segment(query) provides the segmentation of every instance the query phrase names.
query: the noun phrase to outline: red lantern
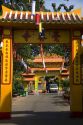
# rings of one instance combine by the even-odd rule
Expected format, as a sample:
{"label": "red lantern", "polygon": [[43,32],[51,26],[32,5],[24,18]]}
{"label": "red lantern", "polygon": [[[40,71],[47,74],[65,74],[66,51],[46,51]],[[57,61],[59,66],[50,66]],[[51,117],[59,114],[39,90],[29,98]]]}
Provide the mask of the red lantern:
{"label": "red lantern", "polygon": [[35,17],[36,26],[37,25],[39,25],[40,21],[40,14],[36,14]]}

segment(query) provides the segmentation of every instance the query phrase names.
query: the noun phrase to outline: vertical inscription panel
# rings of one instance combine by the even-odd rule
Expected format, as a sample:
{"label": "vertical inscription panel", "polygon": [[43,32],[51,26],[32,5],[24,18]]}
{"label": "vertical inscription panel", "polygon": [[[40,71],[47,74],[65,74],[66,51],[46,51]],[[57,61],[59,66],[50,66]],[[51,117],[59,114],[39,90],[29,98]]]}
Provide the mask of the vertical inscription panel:
{"label": "vertical inscription panel", "polygon": [[74,69],[73,67],[74,71],[73,69],[74,75],[74,84],[78,84],[76,85],[80,84],[80,40],[74,40],[73,43],[73,61],[74,67],[73,65]]}
{"label": "vertical inscription panel", "polygon": [[10,56],[11,52],[11,49],[10,51],[11,47],[10,42],[11,42],[9,38],[4,38],[3,41],[3,63],[2,67],[3,65],[2,70],[2,84],[10,84],[10,78],[11,72],[10,74],[11,71],[10,62],[11,54]]}

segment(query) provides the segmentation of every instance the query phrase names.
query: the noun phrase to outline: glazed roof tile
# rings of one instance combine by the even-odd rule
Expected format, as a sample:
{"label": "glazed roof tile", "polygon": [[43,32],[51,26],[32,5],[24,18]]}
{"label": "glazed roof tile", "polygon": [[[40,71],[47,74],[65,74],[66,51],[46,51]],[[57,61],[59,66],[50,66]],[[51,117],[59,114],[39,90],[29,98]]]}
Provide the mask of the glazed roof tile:
{"label": "glazed roof tile", "polygon": [[[82,23],[83,22],[80,16],[77,14],[73,12],[72,13],[68,13],[68,12],[65,13],[61,12],[63,13],[55,12],[57,13],[53,12],[40,12],[39,15],[40,13],[40,18],[42,22],[46,22],[51,23],[53,22],[58,23],[71,23],[69,24],[76,23]],[[35,16],[30,13],[32,12],[26,11],[27,12],[22,11],[24,12],[20,11],[15,11],[9,10],[11,11],[5,11],[3,14],[1,20],[0,18],[1,21],[5,21],[8,22],[6,21],[19,22],[25,22],[25,23],[29,22],[33,22],[34,24],[35,20],[35,18],[36,14]]]}
{"label": "glazed roof tile", "polygon": [[24,81],[34,81],[36,79],[32,78],[24,78]]}
{"label": "glazed roof tile", "polygon": [[[48,59],[50,58],[45,58],[45,62],[48,63],[54,63],[61,62],[61,63],[65,61],[63,58],[52,58]],[[36,58],[32,61],[35,63],[41,63],[42,62],[42,58]]]}
{"label": "glazed roof tile", "polygon": [[61,76],[64,76],[69,75],[69,72],[65,73],[61,73]]}
{"label": "glazed roof tile", "polygon": [[[48,71],[60,71],[61,70],[61,66],[60,68],[46,68]],[[45,68],[35,68],[31,68],[31,70],[41,71],[45,71]],[[67,69],[65,68],[62,69],[65,71],[67,71]]]}

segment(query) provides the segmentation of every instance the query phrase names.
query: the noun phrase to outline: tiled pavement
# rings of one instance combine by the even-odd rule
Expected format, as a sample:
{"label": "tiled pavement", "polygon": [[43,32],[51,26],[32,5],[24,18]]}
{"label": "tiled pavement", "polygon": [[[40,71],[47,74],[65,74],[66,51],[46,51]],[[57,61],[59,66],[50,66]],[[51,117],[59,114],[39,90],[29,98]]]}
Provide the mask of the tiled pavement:
{"label": "tiled pavement", "polygon": [[12,110],[12,118],[9,120],[0,120],[0,125],[83,125],[83,119],[81,118],[70,118],[70,111],[69,113],[70,108],[69,104],[63,100],[61,96],[59,96],[56,94],[44,94],[40,95],[29,95],[25,97],[18,97],[13,99],[12,108],[13,112]]}

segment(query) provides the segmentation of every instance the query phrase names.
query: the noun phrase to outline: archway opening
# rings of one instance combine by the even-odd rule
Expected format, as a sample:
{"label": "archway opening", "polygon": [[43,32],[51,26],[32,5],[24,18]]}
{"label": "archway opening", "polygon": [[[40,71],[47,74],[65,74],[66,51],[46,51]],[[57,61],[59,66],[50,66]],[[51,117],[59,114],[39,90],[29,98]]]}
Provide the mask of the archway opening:
{"label": "archway opening", "polygon": [[[22,85],[25,91],[24,93],[21,93],[21,91],[17,90],[18,95],[25,97],[27,96],[29,98],[33,98],[34,95],[40,97],[40,99],[37,101],[41,100],[41,97],[41,96],[46,98],[48,94],[53,101],[55,101],[55,106],[56,108],[56,103],[59,104],[61,103],[63,106],[67,106],[65,109],[65,111],[70,111],[70,73],[70,69],[71,51],[71,46],[70,46],[67,44],[43,44],[43,59],[42,57],[41,48],[41,44],[26,44],[22,43],[24,44],[15,44],[14,47],[14,59],[18,64],[15,68],[15,64],[13,70],[22,74],[20,74],[20,79],[17,77],[19,76],[18,73],[15,79],[17,83],[16,84],[17,89],[19,89],[17,85],[17,84]],[[57,84],[58,88],[58,91],[52,91],[53,92],[47,90],[48,86],[48,84],[50,84],[50,88],[52,87],[51,91],[52,90],[53,90],[53,85]],[[27,50],[27,54],[30,54],[24,58],[23,58],[26,53],[26,48]],[[57,100],[61,102],[58,102],[56,101],[56,97],[62,100]],[[21,68],[22,72],[19,72],[19,68]],[[64,112],[64,109],[62,109],[60,110]],[[42,100],[42,104],[44,101],[45,100]],[[53,107],[50,107],[50,111],[51,109]],[[35,77],[37,78],[35,81]],[[49,109],[48,107],[48,111],[49,113]],[[14,93],[13,97],[15,95]],[[39,81],[36,81],[37,80]]]}

